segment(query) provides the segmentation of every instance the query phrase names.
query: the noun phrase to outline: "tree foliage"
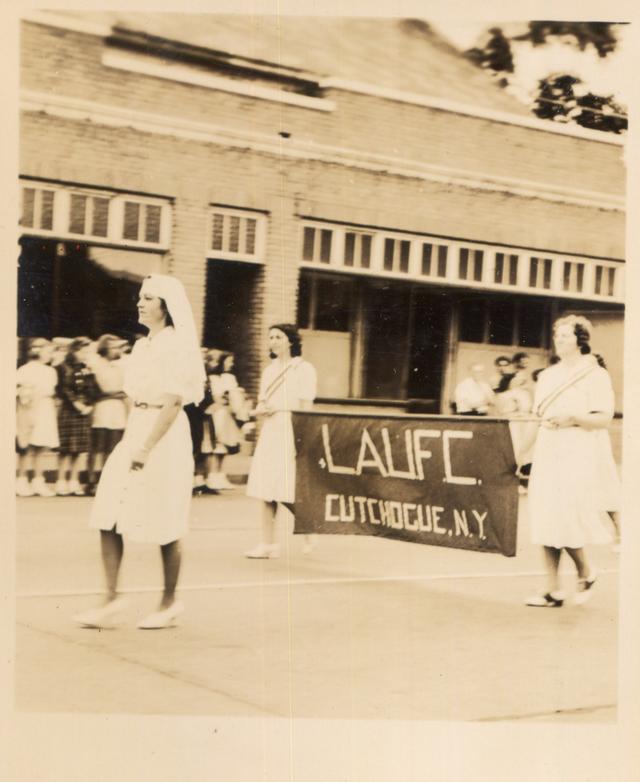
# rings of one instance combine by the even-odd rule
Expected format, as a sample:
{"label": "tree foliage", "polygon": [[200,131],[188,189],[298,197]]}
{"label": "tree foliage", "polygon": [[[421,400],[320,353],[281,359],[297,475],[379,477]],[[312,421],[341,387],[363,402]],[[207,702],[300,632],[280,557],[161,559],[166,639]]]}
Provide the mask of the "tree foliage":
{"label": "tree foliage", "polygon": [[[533,46],[541,46],[554,38],[570,37],[582,52],[592,45],[600,57],[605,57],[616,50],[617,41],[613,22],[578,22],[536,21],[529,23],[526,32],[508,37],[500,27],[494,27],[488,30],[489,38],[483,47],[475,47],[464,53],[466,57],[480,67],[487,69],[493,74],[499,87],[507,87],[510,83],[515,70],[511,41],[528,42]],[[581,89],[582,80],[569,74],[554,74],[540,80],[532,109],[536,117],[562,122],[575,122],[583,127],[609,132],[620,133],[627,129],[626,111],[617,104],[612,96],[599,96]]]}

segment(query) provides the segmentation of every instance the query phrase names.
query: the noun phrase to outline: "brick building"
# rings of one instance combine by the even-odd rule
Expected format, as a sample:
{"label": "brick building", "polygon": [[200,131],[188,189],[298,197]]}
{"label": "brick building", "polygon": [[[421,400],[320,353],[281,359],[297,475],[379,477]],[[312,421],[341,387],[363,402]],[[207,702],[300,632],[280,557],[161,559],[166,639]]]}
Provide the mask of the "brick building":
{"label": "brick building", "polygon": [[22,198],[19,329],[23,336],[136,331],[134,299],[141,276],[153,270],[176,274],[185,284],[201,328],[203,344],[236,350],[241,378],[254,391],[264,360],[268,324],[293,319],[305,330],[305,352],[319,369],[322,398],[383,401],[428,400],[432,410],[447,411],[453,386],[475,359],[490,366],[496,356],[524,348],[539,365],[548,360],[551,320],[562,312],[585,311],[596,325],[595,347],[607,357],[621,405],[624,274],[624,168],[619,137],[535,120],[422,22],[408,20],[33,12],[22,24],[21,129],[21,180]]}

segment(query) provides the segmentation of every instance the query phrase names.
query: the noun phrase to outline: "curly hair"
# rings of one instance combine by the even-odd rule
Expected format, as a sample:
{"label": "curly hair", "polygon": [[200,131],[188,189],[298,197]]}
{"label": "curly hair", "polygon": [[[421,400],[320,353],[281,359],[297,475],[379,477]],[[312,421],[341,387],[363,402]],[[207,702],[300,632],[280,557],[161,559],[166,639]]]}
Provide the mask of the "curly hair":
{"label": "curly hair", "polygon": [[592,330],[592,324],[588,319],[582,316],[570,315],[558,319],[554,322],[553,327],[554,332],[560,327],[564,325],[571,325],[577,340],[577,344],[581,354],[589,354],[591,350],[590,342]]}
{"label": "curly hair", "polygon": [[[294,357],[302,355],[302,344],[300,335],[298,329],[294,324],[288,323],[280,323],[269,326],[269,331],[276,329],[284,333],[289,339],[291,356]],[[270,354],[273,359],[274,355]]]}

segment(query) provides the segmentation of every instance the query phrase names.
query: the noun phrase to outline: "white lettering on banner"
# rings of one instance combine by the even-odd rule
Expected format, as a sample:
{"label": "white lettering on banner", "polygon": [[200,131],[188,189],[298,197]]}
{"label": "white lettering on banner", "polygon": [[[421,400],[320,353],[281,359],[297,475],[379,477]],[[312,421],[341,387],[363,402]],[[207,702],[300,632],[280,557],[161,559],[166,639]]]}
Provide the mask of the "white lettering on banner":
{"label": "white lettering on banner", "polygon": [[385,426],[381,431],[387,463],[389,476],[414,480],[416,479],[413,454],[411,430],[405,430],[405,447],[409,471],[403,471],[396,470],[393,461],[389,431]]}
{"label": "white lettering on banner", "polygon": [[[473,538],[475,533],[470,530],[470,520],[466,510],[454,508],[450,514],[444,507],[431,505],[338,494],[326,494],[325,499],[325,522],[333,522],[370,524],[414,532],[427,532],[458,537]],[[470,509],[478,528],[478,537],[484,541],[484,523],[488,515],[488,511],[480,512],[475,509]]]}
{"label": "white lettering on banner", "polygon": [[[361,475],[363,468],[367,466],[376,467],[383,477],[387,477],[388,473],[385,467],[374,443],[366,427],[362,433],[360,451],[355,471],[357,475]],[[366,459],[365,456],[368,449],[372,458]]]}
{"label": "white lettering on banner", "polygon": [[468,430],[448,430],[444,432],[443,440],[443,444],[445,471],[445,479],[447,483],[463,485],[475,485],[477,482],[476,478],[465,476],[454,476],[452,472],[451,462],[450,443],[452,439],[473,439],[473,432]]}
{"label": "white lettering on banner", "polygon": [[332,455],[329,424],[322,424],[321,428],[324,451],[324,459],[319,460],[322,467],[326,467],[329,473],[361,476],[365,468],[374,468],[383,478],[397,478],[407,480],[425,480],[425,462],[433,458],[433,452],[424,446],[424,441],[428,439],[441,441],[444,470],[443,482],[458,485],[476,485],[482,482],[472,476],[454,475],[451,460],[452,440],[469,441],[474,438],[473,430],[452,430],[406,429],[404,436],[404,447],[407,470],[397,470],[389,430],[385,427],[381,428],[381,436],[384,452],[384,460],[367,428],[362,430],[356,467],[336,464]]}
{"label": "white lettering on banner", "polygon": [[327,424],[322,424],[321,431],[322,429],[322,436],[325,454],[329,472],[336,474],[355,474],[355,469],[351,467],[336,465],[333,460],[331,451],[329,433],[329,429]]}

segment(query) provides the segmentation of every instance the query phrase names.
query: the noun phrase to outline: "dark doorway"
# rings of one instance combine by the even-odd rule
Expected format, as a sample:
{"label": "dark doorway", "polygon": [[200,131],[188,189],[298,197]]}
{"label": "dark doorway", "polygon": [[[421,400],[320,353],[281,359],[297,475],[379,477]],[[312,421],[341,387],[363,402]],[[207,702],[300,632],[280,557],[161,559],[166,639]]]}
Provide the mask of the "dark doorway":
{"label": "dark doorway", "polygon": [[413,325],[411,337],[407,394],[409,398],[433,401],[435,410],[439,410],[440,399],[445,369],[445,347],[447,342],[451,308],[450,299],[444,294],[434,289],[415,288],[413,292]]}
{"label": "dark doorway", "polygon": [[389,284],[371,284],[365,286],[363,292],[364,315],[366,335],[364,359],[364,394],[366,398],[377,399],[400,400],[406,399],[407,340],[409,327],[410,288]]}
{"label": "dark doorway", "polygon": [[18,335],[24,337],[73,337],[81,335],[96,338],[107,331],[130,338],[143,330],[137,323],[136,301],[140,284],[146,274],[161,271],[161,256],[152,253],[97,247],[84,243],[67,242],[29,237],[22,237],[18,273]]}
{"label": "dark doorway", "polygon": [[258,287],[263,275],[263,268],[259,265],[221,260],[209,260],[207,267],[204,337],[204,346],[233,352],[236,357],[236,372],[240,378],[245,378],[248,367],[255,363],[255,359],[261,349],[266,352],[266,346],[259,345],[260,333],[260,312],[256,311]]}

